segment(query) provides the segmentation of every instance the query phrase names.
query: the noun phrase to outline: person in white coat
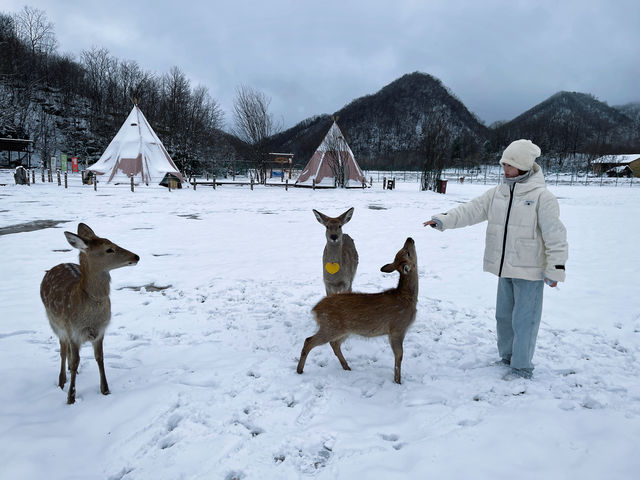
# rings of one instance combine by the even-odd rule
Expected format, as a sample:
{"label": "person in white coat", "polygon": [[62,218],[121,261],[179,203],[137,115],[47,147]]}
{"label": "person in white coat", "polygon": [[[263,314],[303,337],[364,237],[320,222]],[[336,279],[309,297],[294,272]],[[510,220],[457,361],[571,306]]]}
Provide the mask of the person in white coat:
{"label": "person in white coat", "polygon": [[529,140],[520,139],[513,142],[504,150],[500,163],[503,167],[505,176],[504,182],[467,203],[444,213],[435,215],[423,224],[441,231],[468,226],[484,221],[488,222],[485,241],[484,270],[499,276],[496,306],[497,336],[498,351],[502,363],[511,367],[511,371],[506,377],[517,377],[531,378],[534,367],[532,361],[541,318],[544,282],[553,287],[565,280],[565,266],[568,256],[568,247],[565,228],[559,217],[559,206],[556,198],[546,187],[542,170],[535,160],[541,153],[540,148]]}

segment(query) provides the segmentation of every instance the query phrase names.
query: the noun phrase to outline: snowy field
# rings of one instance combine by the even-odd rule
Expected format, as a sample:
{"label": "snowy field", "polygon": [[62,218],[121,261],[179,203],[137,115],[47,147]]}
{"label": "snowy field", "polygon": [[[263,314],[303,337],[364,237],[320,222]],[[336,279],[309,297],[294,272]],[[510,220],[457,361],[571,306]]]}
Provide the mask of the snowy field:
{"label": "snowy field", "polygon": [[[0,324],[0,477],[8,479],[490,479],[636,479],[640,470],[640,312],[638,239],[640,235],[640,188],[558,185],[549,188],[558,196],[570,246],[567,280],[558,290],[547,287],[533,380],[504,381],[505,368],[497,366],[494,317],[496,278],[482,271],[484,225],[443,233],[422,227],[423,221],[485,191],[489,185],[449,182],[446,195],[418,191],[417,183],[399,181],[395,191],[384,191],[377,182],[371,189],[351,191],[233,187],[187,189],[169,192],[165,188],[83,187],[74,175],[67,190],[54,184],[14,186],[9,170],[0,172],[0,196],[0,245],[4,258],[0,280],[1,319]],[[420,279],[417,319],[404,340],[403,385],[393,384],[393,355],[386,339],[349,338],[342,349],[353,371],[343,371],[328,344],[312,350],[303,375],[294,372],[304,339],[316,331],[310,310],[324,295],[321,259],[325,229],[313,218],[312,207],[333,216],[355,206],[354,218],[343,230],[354,238],[361,259],[353,289],[369,293],[394,286],[398,275],[380,273],[409,235],[416,240]],[[66,393],[56,387],[59,364],[58,342],[49,327],[38,293],[44,271],[58,263],[78,261],[62,232],[75,229],[80,221],[141,257],[139,265],[112,271],[112,321],[105,338],[105,360],[111,395],[100,395],[98,371],[89,343],[82,348],[76,405],[66,405]],[[35,230],[11,228],[21,223],[43,228]]]}

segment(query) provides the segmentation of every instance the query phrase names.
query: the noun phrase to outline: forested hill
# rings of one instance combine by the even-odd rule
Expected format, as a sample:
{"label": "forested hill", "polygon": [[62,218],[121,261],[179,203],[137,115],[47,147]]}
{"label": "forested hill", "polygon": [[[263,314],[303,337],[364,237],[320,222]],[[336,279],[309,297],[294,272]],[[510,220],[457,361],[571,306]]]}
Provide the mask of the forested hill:
{"label": "forested hill", "polygon": [[[458,146],[457,151],[470,156],[480,156],[482,146],[490,139],[491,133],[438,79],[424,73],[415,72],[401,77],[374,94],[358,98],[333,114],[350,146],[363,168],[419,168],[422,159],[423,143],[433,128],[444,128],[450,132],[450,137]],[[299,158],[309,158],[331,125],[331,116],[323,115],[308,119],[274,137],[272,147],[281,151],[291,151]]]}
{"label": "forested hill", "polygon": [[563,91],[559,92],[510,121],[496,126],[494,134],[498,142],[505,143],[508,139],[519,138],[529,138],[540,146],[544,152],[569,155],[581,152],[593,152],[614,153],[640,149],[640,115],[637,104],[630,104],[619,107],[611,107],[589,94]]}
{"label": "forested hill", "polygon": [[[115,58],[105,49],[96,47],[82,51],[79,60],[57,53],[53,26],[46,21],[45,12],[27,7],[17,15],[0,14],[0,136],[34,140],[34,159],[46,159],[64,152],[94,162],[105,149],[133,107],[136,101],[180,168],[189,171],[207,168],[217,159],[233,158],[238,152],[221,131],[223,112],[204,86],[193,86],[179,67],[173,67],[168,73],[161,75],[152,74],[133,61],[125,61]],[[34,25],[40,30],[33,30]]]}

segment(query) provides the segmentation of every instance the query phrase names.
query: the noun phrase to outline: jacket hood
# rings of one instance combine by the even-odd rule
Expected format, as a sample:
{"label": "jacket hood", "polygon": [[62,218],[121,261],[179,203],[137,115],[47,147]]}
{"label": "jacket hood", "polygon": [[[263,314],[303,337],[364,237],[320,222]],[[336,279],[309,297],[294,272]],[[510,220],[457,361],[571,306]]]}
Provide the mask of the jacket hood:
{"label": "jacket hood", "polygon": [[[519,193],[526,193],[538,188],[542,187],[546,187],[544,176],[541,168],[538,164],[534,162],[531,169],[532,173],[526,181],[515,184],[518,185],[516,191]],[[502,185],[507,186],[503,183]]]}

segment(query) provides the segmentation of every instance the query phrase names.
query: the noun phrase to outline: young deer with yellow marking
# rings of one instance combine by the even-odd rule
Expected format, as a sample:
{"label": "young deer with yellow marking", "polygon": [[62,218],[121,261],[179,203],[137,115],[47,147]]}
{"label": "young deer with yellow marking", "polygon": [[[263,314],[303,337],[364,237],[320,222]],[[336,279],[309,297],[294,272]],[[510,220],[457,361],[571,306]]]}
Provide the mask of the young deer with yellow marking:
{"label": "young deer with yellow marking", "polygon": [[397,288],[387,290],[380,293],[342,293],[325,297],[312,310],[318,325],[318,331],[304,342],[297,368],[298,374],[302,373],[309,352],[315,347],[329,342],[344,370],[351,370],[341,351],[341,343],[351,334],[372,337],[387,335],[395,358],[394,381],[401,384],[401,366],[403,354],[403,341],[407,330],[415,319],[418,291],[418,276],[417,259],[414,240],[408,237],[403,247],[396,255],[394,262],[381,267],[381,271],[388,273],[398,271],[400,276]]}
{"label": "young deer with yellow marking", "polygon": [[313,209],[313,212],[319,222],[326,227],[326,244],[323,253],[323,279],[327,295],[342,292],[351,292],[352,284],[358,265],[358,254],[353,240],[349,235],[342,232],[342,226],[351,220],[355,208],[352,207],[337,218],[327,216]]}
{"label": "young deer with yellow marking", "polygon": [[52,329],[59,339],[61,364],[58,385],[62,390],[66,382],[66,368],[67,358],[71,377],[67,400],[68,405],[75,402],[75,381],[80,358],[79,351],[83,343],[89,342],[93,343],[94,354],[100,373],[100,388],[102,395],[110,394],[105,373],[103,355],[103,338],[111,317],[110,290],[110,270],[137,264],[140,256],[120,247],[106,238],[99,238],[85,223],[79,223],[77,235],[70,232],[64,232],[67,240],[73,247],[79,249],[79,264],[67,263],[57,265],[46,273],[41,283],[40,294]]}

